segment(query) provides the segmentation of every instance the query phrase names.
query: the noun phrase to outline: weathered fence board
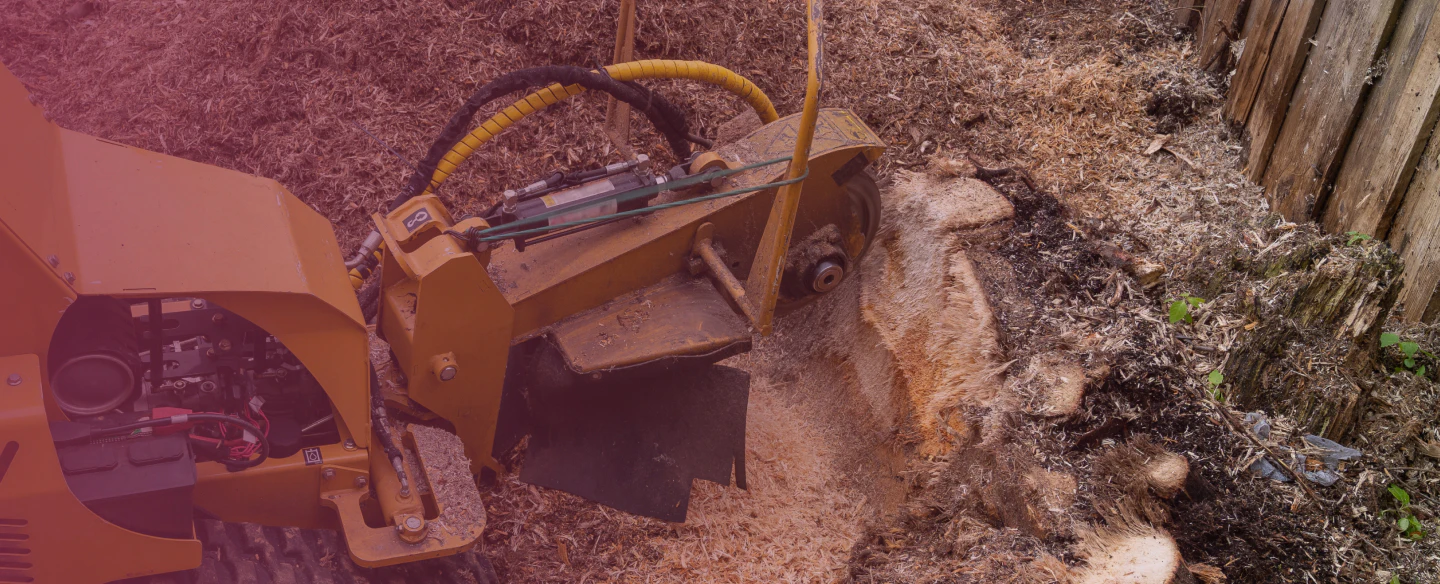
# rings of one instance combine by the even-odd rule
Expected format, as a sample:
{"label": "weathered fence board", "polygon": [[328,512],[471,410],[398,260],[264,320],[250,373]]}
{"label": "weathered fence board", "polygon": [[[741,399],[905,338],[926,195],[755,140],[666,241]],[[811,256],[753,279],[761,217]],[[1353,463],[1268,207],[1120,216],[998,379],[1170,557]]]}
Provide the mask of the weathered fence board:
{"label": "weathered fence board", "polygon": [[1247,123],[1249,147],[1245,174],[1254,182],[1259,183],[1266,169],[1276,139],[1289,106],[1294,88],[1304,66],[1310,47],[1309,40],[1314,33],[1326,4],[1325,0],[1290,0],[1288,4],[1266,65],[1263,80]]}
{"label": "weathered fence board", "polygon": [[1390,34],[1398,12],[1400,0],[1331,0],[1327,5],[1316,33],[1315,42],[1296,88],[1261,183],[1266,188],[1275,209],[1293,222],[1315,219],[1317,210],[1323,208],[1324,186],[1334,177],[1370,86],[1372,67]]}
{"label": "weathered fence board", "polygon": [[1435,123],[1440,94],[1440,20],[1435,16],[1440,0],[1408,0],[1390,42],[1385,72],[1372,91],[1358,124],[1336,179],[1334,191],[1324,209],[1323,224],[1332,232],[1356,231],[1384,239],[1413,174],[1414,168]]}
{"label": "weathered fence board", "polygon": [[[1408,320],[1440,321],[1440,0],[1211,0],[1190,24],[1196,28],[1196,60],[1204,67],[1222,72],[1236,60],[1228,58],[1237,26],[1244,43],[1221,115],[1245,131],[1245,175],[1264,186],[1274,208],[1293,221],[1320,220],[1330,233],[1356,231],[1387,241],[1405,262],[1404,285],[1399,298],[1401,314]],[[1205,2],[1175,0],[1180,11]]]}
{"label": "weathered fence board", "polygon": [[1187,29],[1195,26],[1199,18],[1200,12],[1203,8],[1204,4],[1204,0],[1178,0],[1175,10],[1175,26]]}
{"label": "weathered fence board", "polygon": [[1198,37],[1199,52],[1198,57],[1201,67],[1207,70],[1217,71],[1224,68],[1230,57],[1231,42],[1239,37],[1241,25],[1248,0],[1207,0],[1201,15],[1201,25]]}
{"label": "weathered fence board", "polygon": [[1289,0],[1252,0],[1246,22],[1245,48],[1240,58],[1235,75],[1232,79],[1223,114],[1226,119],[1235,124],[1245,125],[1260,88],[1275,40],[1278,34]]}
{"label": "weathered fence board", "polygon": [[[1411,321],[1435,321],[1440,318],[1440,139],[1432,135],[1418,163],[1388,237],[1390,245],[1398,251],[1405,265],[1405,284],[1399,298],[1405,319]],[[1428,58],[1436,58],[1433,51]]]}

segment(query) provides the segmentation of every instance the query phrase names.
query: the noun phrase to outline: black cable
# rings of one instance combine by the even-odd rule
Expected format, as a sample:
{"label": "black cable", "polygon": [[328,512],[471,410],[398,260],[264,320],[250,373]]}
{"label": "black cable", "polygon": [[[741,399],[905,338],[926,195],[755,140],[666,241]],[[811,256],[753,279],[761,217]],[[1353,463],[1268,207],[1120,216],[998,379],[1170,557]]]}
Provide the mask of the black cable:
{"label": "black cable", "polygon": [[139,429],[169,425],[175,422],[174,418],[182,418],[186,421],[202,422],[211,421],[237,426],[255,436],[259,443],[260,449],[257,458],[241,461],[228,459],[220,461],[233,468],[240,469],[253,467],[262,463],[268,458],[270,447],[268,439],[260,429],[252,423],[240,418],[221,414],[203,413],[193,413],[141,421],[114,427],[93,429],[90,433],[90,438],[105,436],[127,434]]}
{"label": "black cable", "polygon": [[394,467],[403,490],[408,489],[407,477],[401,461],[403,459],[401,450],[396,446],[394,437],[389,424],[378,377],[372,364],[370,368],[370,392],[372,412],[372,425],[381,447],[387,458]]}
{"label": "black cable", "polygon": [[579,67],[565,66],[547,66],[525,69],[509,73],[481,86],[449,120],[420,163],[419,172],[414,173],[401,192],[391,203],[388,210],[392,211],[427,188],[440,161],[465,135],[475,115],[481,107],[502,96],[536,86],[545,86],[555,83],[567,85],[577,84],[589,90],[603,91],[643,112],[682,160],[690,155],[688,125],[682,112],[662,97],[633,82],[620,82],[603,73]]}

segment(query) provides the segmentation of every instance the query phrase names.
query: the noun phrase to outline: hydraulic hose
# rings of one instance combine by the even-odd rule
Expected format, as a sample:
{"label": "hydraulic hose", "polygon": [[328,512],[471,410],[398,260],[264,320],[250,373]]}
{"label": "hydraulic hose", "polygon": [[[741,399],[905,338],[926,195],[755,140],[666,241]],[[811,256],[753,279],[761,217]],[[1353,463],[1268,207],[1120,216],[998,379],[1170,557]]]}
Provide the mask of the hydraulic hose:
{"label": "hydraulic hose", "polygon": [[[720,66],[700,62],[667,60],[647,60],[610,65],[598,72],[575,67],[542,67],[512,72],[482,86],[451,119],[435,142],[404,190],[390,205],[391,211],[414,196],[433,191],[466,159],[479,147],[525,116],[588,89],[602,89],[647,114],[681,157],[688,155],[688,135],[682,115],[667,102],[632,82],[639,79],[660,78],[687,79],[714,84],[746,100],[766,124],[779,118],[778,114],[767,96],[747,79]],[[495,115],[466,136],[461,134],[480,107],[502,95],[538,84],[541,79],[549,86],[524,97]]]}
{"label": "hydraulic hose", "polygon": [[[695,61],[665,60],[643,60],[616,64],[605,67],[604,72],[616,80],[630,82],[641,79],[685,79],[713,84],[745,100],[765,124],[778,120],[779,116],[772,102],[760,89],[747,79],[721,66]],[[465,160],[482,145],[523,117],[569,97],[584,92],[586,88],[577,84],[566,85],[554,83],[519,100],[481,125],[453,146],[437,164],[426,194],[437,187]]]}
{"label": "hydraulic hose", "polygon": [[402,495],[408,496],[409,487],[408,480],[404,467],[402,452],[397,445],[389,423],[378,377],[372,364],[370,371],[370,394],[372,413],[372,426],[377,436],[379,445],[386,458],[395,470],[402,490]]}
{"label": "hydraulic hose", "polygon": [[[501,96],[538,85],[555,84],[601,90],[630,105],[647,116],[681,158],[689,156],[688,130],[683,113],[665,100],[634,83],[618,80],[606,74],[579,67],[551,66],[513,71],[481,86],[449,120],[402,191],[390,204],[389,210],[393,211],[414,196],[433,190],[432,177],[449,175],[454,169],[453,165],[441,166],[443,157],[460,142],[478,109]],[[503,126],[493,127],[492,136],[535,110],[527,103],[523,113],[518,106],[508,107],[491,119],[505,119]]]}

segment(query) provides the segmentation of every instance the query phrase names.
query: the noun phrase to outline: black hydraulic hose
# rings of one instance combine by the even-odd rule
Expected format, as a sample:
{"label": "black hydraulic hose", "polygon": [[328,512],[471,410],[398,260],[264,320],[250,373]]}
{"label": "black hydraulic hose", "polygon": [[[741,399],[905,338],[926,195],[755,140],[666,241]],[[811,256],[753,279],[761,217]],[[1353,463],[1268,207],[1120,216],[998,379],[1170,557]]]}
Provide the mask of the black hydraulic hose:
{"label": "black hydraulic hose", "polygon": [[178,423],[212,421],[237,426],[255,436],[259,443],[260,449],[257,457],[249,460],[239,461],[227,459],[220,461],[232,468],[240,469],[253,467],[262,463],[268,458],[270,447],[268,440],[263,431],[252,423],[240,418],[221,414],[201,413],[192,413],[140,421],[115,427],[94,429],[90,433],[89,437],[95,437],[127,434],[139,429],[162,426]]}
{"label": "black hydraulic hose", "polygon": [[408,495],[409,487],[403,464],[402,452],[396,445],[389,423],[379,382],[372,363],[370,370],[370,392],[372,412],[372,426],[376,434],[382,450],[396,472],[401,486],[402,495]]}
{"label": "black hydraulic hose", "polygon": [[544,66],[511,72],[481,86],[449,120],[401,192],[391,203],[388,210],[392,211],[427,188],[441,159],[465,136],[475,115],[481,107],[500,97],[532,87],[558,83],[564,85],[577,84],[589,90],[603,91],[628,104],[645,115],[665,137],[672,150],[682,159],[689,158],[688,125],[682,112],[660,96],[633,82],[618,81],[607,74],[580,67],[566,66]]}
{"label": "black hydraulic hose", "polygon": [[369,324],[378,315],[380,294],[380,278],[377,277],[365,283],[357,294],[358,301],[362,310],[363,323]]}

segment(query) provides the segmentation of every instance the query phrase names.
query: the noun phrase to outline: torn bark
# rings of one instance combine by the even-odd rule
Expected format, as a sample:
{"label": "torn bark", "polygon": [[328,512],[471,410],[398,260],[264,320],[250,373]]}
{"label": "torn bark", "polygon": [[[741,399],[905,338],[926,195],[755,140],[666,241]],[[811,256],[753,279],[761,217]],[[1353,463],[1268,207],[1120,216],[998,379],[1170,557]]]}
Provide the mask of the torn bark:
{"label": "torn bark", "polygon": [[[1268,259],[1262,253],[1252,262],[1251,273],[1278,274],[1270,278],[1253,303],[1258,326],[1241,334],[1224,367],[1225,378],[1230,382],[1234,403],[1243,409],[1261,409],[1290,416],[1306,431],[1342,441],[1366,412],[1368,393],[1362,384],[1352,381],[1373,365],[1380,328],[1393,307],[1400,290],[1402,267],[1397,256],[1384,245],[1327,245],[1317,242],[1298,246],[1287,253]],[[1342,355],[1338,363],[1316,363],[1315,355]]]}

